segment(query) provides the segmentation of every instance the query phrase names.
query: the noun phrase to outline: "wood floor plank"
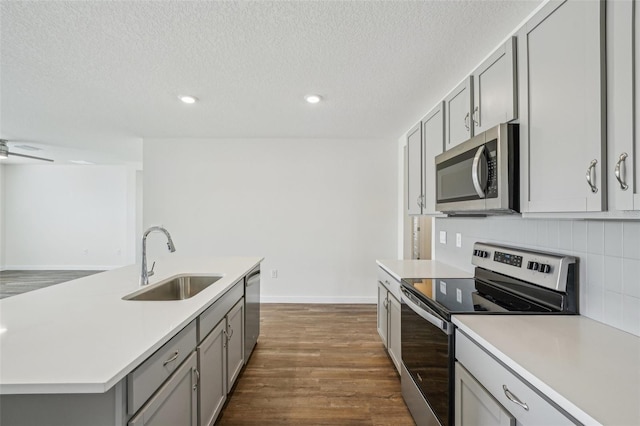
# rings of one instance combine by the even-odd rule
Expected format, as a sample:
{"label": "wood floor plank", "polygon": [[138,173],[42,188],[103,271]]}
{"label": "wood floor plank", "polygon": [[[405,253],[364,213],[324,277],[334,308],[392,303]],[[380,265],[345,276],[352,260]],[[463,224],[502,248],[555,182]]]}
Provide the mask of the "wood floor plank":
{"label": "wood floor plank", "polygon": [[365,425],[369,426],[400,425],[415,425],[401,396],[399,377],[377,334],[375,305],[332,305],[262,304],[261,309],[261,333],[258,345],[239,379],[233,392],[218,421],[217,425]]}

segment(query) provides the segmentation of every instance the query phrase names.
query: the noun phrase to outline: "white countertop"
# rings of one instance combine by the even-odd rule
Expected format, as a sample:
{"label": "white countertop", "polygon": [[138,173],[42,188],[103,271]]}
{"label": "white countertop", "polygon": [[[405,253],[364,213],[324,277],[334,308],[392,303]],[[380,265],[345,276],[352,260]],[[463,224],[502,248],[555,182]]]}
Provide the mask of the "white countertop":
{"label": "white countertop", "polygon": [[578,420],[586,424],[619,425],[640,425],[640,338],[582,316],[504,315],[455,315],[453,321],[460,329],[493,354],[497,358]]}
{"label": "white countertop", "polygon": [[456,268],[444,263],[432,260],[408,260],[385,259],[381,260],[376,260],[377,264],[399,281],[403,278],[469,278],[473,278],[473,274]]}
{"label": "white countertop", "polygon": [[139,289],[139,266],[133,265],[0,300],[0,329],[6,329],[0,336],[0,394],[51,393],[101,393],[107,391],[196,317],[263,259],[256,257],[202,258],[187,258],[171,255],[158,260],[154,276],[150,277],[150,285],[179,274],[210,275],[224,275],[216,283],[189,299],[178,301],[123,301],[122,297]]}

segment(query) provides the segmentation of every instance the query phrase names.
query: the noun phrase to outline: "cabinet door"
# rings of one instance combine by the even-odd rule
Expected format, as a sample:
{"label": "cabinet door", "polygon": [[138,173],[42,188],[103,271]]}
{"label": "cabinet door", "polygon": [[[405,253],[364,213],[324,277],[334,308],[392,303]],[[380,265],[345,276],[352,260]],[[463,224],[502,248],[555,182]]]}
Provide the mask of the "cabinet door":
{"label": "cabinet door", "polygon": [[521,209],[526,212],[559,212],[602,211],[606,206],[606,191],[603,160],[605,156],[604,89],[604,2],[570,0],[565,2],[551,1],[524,25],[518,36],[518,59],[520,111]]}
{"label": "cabinet door", "polygon": [[637,2],[630,0],[608,1],[606,6],[607,32],[607,117],[608,191],[609,210],[640,210],[640,171],[638,167],[640,155],[640,137],[637,133],[640,129],[640,106],[638,102],[640,90],[640,11]]}
{"label": "cabinet door", "polygon": [[422,144],[421,123],[419,123],[408,132],[407,139],[407,210],[409,215],[418,215],[422,214],[423,195],[422,188]]}
{"label": "cabinet door", "polygon": [[128,423],[129,426],[172,426],[176,425],[197,426],[197,396],[198,378],[196,354],[194,350],[187,359],[160,388]]}
{"label": "cabinet door", "polygon": [[482,64],[472,73],[474,90],[472,119],[474,126],[475,135],[499,124],[508,122],[517,118],[516,55],[516,38],[513,37],[501,46]]}
{"label": "cabinet door", "polygon": [[451,92],[445,99],[446,114],[445,118],[446,122],[446,138],[445,151],[469,139],[473,134],[471,123],[472,100],[473,80],[469,77]]}
{"label": "cabinet door", "polygon": [[440,213],[435,209],[436,199],[436,195],[435,178],[436,174],[435,165],[435,156],[443,152],[444,143],[445,137],[444,102],[440,102],[433,110],[428,113],[422,121],[423,131],[423,142],[422,144],[423,158],[422,162],[423,166],[423,214],[430,214],[432,215]]}
{"label": "cabinet door", "polygon": [[389,355],[393,362],[399,374],[401,370],[401,326],[400,322],[401,306],[400,302],[389,292],[388,297],[388,351]]}
{"label": "cabinet door", "polygon": [[388,330],[388,295],[387,297],[388,292],[386,288],[378,281],[378,294],[377,317],[377,329],[383,343],[386,348],[388,345],[387,328]]}
{"label": "cabinet door", "polygon": [[226,332],[227,336],[227,390],[230,391],[238,376],[244,364],[244,355],[243,351],[244,341],[244,297],[231,309],[227,315],[227,328]]}
{"label": "cabinet door", "polygon": [[198,399],[198,417],[200,426],[208,426],[213,425],[226,400],[227,393],[226,368],[227,363],[226,342],[225,329],[226,331],[226,321],[224,318],[197,348],[198,360],[198,369],[200,373],[200,381]]}
{"label": "cabinet door", "polygon": [[515,426],[515,418],[500,404],[456,361],[455,366],[455,426]]}

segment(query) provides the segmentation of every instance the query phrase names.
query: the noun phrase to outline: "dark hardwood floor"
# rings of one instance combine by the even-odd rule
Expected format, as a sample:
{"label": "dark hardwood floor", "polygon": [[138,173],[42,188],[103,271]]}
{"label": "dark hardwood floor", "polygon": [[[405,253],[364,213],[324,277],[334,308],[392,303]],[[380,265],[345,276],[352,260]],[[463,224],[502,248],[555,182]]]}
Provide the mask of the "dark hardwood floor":
{"label": "dark hardwood floor", "polygon": [[257,346],[216,424],[225,425],[415,425],[402,399],[399,377],[381,342],[376,329],[376,305],[332,305],[262,304],[261,309],[261,334]]}

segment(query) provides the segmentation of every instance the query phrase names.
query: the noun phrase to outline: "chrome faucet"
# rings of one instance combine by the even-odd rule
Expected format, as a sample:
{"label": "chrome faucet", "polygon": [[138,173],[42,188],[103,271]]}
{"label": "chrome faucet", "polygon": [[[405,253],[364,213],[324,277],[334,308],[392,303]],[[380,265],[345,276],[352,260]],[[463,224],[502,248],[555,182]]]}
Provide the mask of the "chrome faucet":
{"label": "chrome faucet", "polygon": [[175,246],[169,233],[166,229],[160,226],[152,226],[145,231],[142,238],[142,266],[140,280],[140,286],[149,285],[149,276],[152,276],[154,273],[155,261],[153,264],[151,270],[147,270],[146,242],[147,237],[151,232],[158,231],[163,233],[167,238],[167,247],[170,252],[175,252]]}

